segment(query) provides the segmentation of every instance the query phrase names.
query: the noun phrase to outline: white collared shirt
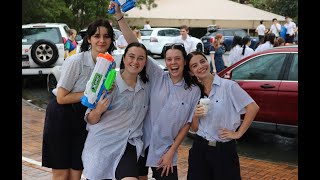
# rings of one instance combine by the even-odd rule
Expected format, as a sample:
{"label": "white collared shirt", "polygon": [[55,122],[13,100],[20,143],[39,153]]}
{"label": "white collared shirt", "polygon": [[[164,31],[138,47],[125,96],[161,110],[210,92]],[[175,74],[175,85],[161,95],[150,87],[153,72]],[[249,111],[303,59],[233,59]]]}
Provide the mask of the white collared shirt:
{"label": "white collared shirt", "polygon": [[196,44],[188,34],[187,37],[185,40],[183,40],[181,35],[179,36],[174,39],[174,43],[183,43],[186,51],[188,55],[191,52],[196,50],[197,48],[196,49]]}
{"label": "white collared shirt", "polygon": [[[281,25],[278,23],[275,24],[277,25],[273,24],[272,24],[270,28],[271,32],[275,34],[276,37],[279,37],[279,33],[281,30]],[[278,30],[279,28],[279,32]]]}
{"label": "white collared shirt", "polygon": [[291,21],[290,23],[287,23],[284,25],[286,28],[287,29],[286,34],[290,34],[288,35],[294,34],[294,31],[296,27],[296,24],[295,23]]}
{"label": "white collared shirt", "polygon": [[258,31],[258,35],[263,36],[265,35],[265,31],[266,29],[264,25],[262,24],[261,24],[255,29]]}

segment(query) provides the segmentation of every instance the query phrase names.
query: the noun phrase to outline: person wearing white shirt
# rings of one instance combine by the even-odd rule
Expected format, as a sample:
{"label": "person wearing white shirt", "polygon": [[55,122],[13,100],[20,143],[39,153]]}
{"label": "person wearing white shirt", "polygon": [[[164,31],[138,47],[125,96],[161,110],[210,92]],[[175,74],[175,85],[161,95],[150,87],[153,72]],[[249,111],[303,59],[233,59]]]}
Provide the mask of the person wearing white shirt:
{"label": "person wearing white shirt", "polygon": [[189,34],[189,27],[185,25],[182,25],[180,28],[180,34],[182,34],[174,39],[174,43],[183,43],[184,45],[184,47],[188,55],[191,52],[196,50],[197,48],[196,49],[196,44],[189,35],[188,32]]}
{"label": "person wearing white shirt", "polygon": [[241,55],[242,49],[241,47],[242,43],[242,38],[239,36],[234,36],[230,52],[229,53],[228,60],[228,64],[232,65],[233,64],[241,59]]}
{"label": "person wearing white shirt", "polygon": [[147,20],[145,26],[144,24],[144,29],[151,29],[151,27],[149,23],[151,22]]}
{"label": "person wearing white shirt", "polygon": [[266,28],[264,24],[264,21],[262,20],[261,19],[260,24],[256,29],[256,30],[254,31],[258,33],[259,41],[260,43],[264,41],[265,34],[268,30]]}
{"label": "person wearing white shirt", "polygon": [[[244,38],[243,36],[242,43],[243,44],[241,50],[240,59],[242,59],[248,56],[249,56],[254,53],[254,50],[248,46],[252,45],[251,44],[251,38],[249,36],[245,36]],[[234,63],[236,63],[235,61]]]}
{"label": "person wearing white shirt", "polygon": [[286,33],[286,43],[290,43],[292,44],[294,39],[294,35],[296,31],[296,25],[293,21],[292,23],[292,19],[287,16],[285,17],[286,23],[285,25],[284,25],[287,30]]}
{"label": "person wearing white shirt", "polygon": [[273,18],[272,21],[273,23],[270,28],[270,32],[274,33],[277,39],[279,37],[279,33],[281,30],[281,26],[278,22],[276,18]]}
{"label": "person wearing white shirt", "polygon": [[126,48],[128,44],[124,37],[124,35],[120,35],[117,41],[116,42],[117,47],[121,49],[125,49]]}
{"label": "person wearing white shirt", "polygon": [[265,43],[262,44],[258,46],[256,50],[255,51],[255,52],[259,52],[269,49],[273,48],[274,45],[275,35],[272,33],[268,34],[267,34],[265,38]]}

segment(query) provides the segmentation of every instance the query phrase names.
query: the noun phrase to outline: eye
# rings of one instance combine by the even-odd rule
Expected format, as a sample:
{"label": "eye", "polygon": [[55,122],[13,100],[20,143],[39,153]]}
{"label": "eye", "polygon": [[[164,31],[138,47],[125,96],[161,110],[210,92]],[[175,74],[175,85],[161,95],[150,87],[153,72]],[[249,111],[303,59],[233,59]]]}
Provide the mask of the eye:
{"label": "eye", "polygon": [[96,34],[92,37],[96,38],[100,38],[100,35],[98,34]]}
{"label": "eye", "polygon": [[193,69],[197,67],[197,64],[195,64],[190,67],[193,68]]}
{"label": "eye", "polygon": [[110,35],[109,34],[105,34],[104,37],[105,38],[110,38]]}

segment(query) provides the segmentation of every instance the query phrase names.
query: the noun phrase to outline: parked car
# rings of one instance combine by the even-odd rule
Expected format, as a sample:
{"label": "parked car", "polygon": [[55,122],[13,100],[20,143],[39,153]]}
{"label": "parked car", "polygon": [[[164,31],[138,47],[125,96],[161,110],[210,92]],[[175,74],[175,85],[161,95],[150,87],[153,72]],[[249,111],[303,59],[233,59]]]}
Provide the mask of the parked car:
{"label": "parked car", "polygon": [[[164,52],[166,44],[168,44],[173,43],[175,38],[180,35],[180,30],[176,28],[154,28],[150,29],[140,29],[142,42],[145,45],[150,55],[159,55],[164,58]],[[193,37],[191,37],[193,41],[197,43],[197,50],[203,52],[204,48],[202,41],[200,39]]]}
{"label": "parked car", "polygon": [[252,126],[258,128],[262,128],[266,130],[270,130],[276,132],[292,134],[297,134],[298,124],[298,45],[294,46],[286,46],[278,47],[257,53],[243,59],[222,71],[218,75],[221,77],[233,80],[239,83],[239,84],[256,102],[259,105],[260,109],[256,117]]}
{"label": "parked car", "polygon": [[[207,56],[208,55],[210,51],[210,47],[217,33],[222,34],[224,37],[224,44],[226,47],[226,51],[230,51],[234,36],[237,35],[241,37],[247,36],[247,32],[245,30],[241,29],[225,29],[215,28],[211,28],[201,39],[204,45],[204,52]],[[255,49],[256,43],[258,42],[258,38],[256,37],[251,37],[251,43],[250,47],[253,49]]]}
{"label": "parked car", "polygon": [[45,75],[50,73],[53,67],[58,65],[62,65],[64,58],[64,39],[68,39],[67,32],[70,28],[66,24],[60,23],[39,23],[35,24],[30,24],[22,25],[22,75]]}

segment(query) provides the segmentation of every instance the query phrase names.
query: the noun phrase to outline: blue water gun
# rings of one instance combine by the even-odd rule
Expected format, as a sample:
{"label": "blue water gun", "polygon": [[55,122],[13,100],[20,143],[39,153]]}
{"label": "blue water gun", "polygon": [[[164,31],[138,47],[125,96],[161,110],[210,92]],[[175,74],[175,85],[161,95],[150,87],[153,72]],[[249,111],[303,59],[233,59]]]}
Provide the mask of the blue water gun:
{"label": "blue water gun", "polygon": [[[122,12],[126,12],[135,7],[136,3],[136,0],[111,0],[117,3],[121,8]],[[108,13],[111,14],[115,14],[115,7],[111,8],[113,9],[108,10]]]}
{"label": "blue water gun", "polygon": [[[94,109],[102,94],[105,89],[107,92],[111,89],[116,77],[116,71],[113,67],[115,63],[113,57],[109,54],[105,54],[101,53],[96,57],[97,61],[93,71],[89,80],[86,85],[86,88],[84,92],[84,96],[81,97],[81,103],[85,106],[89,108]],[[109,110],[111,107],[111,103],[108,107]]]}

